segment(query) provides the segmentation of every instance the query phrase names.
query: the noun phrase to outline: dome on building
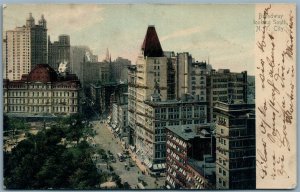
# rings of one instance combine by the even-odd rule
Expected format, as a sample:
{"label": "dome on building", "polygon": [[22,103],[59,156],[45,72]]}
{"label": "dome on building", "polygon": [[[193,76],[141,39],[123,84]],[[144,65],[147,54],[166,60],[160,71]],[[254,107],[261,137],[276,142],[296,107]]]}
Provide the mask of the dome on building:
{"label": "dome on building", "polygon": [[58,76],[54,69],[52,68],[47,64],[38,64],[32,69],[27,78],[27,81],[34,82],[41,82],[45,83],[49,82],[53,82],[57,81],[58,77]]}

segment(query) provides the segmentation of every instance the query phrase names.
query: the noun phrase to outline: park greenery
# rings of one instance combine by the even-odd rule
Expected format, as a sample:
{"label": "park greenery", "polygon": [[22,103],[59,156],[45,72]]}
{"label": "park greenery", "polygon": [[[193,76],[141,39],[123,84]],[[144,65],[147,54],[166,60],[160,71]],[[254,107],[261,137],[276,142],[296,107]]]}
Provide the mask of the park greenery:
{"label": "park greenery", "polygon": [[[96,135],[86,117],[79,115],[73,115],[58,120],[50,129],[41,129],[36,135],[28,134],[26,139],[20,142],[9,152],[4,152],[4,184],[6,189],[97,189],[99,184],[107,181],[111,177],[115,180],[120,188],[121,180],[118,175],[106,173],[98,173],[91,158],[91,154],[97,151],[104,153],[102,149],[91,147],[86,138]],[[7,131],[18,124],[5,117],[4,121]],[[21,130],[27,127],[20,127]]]}

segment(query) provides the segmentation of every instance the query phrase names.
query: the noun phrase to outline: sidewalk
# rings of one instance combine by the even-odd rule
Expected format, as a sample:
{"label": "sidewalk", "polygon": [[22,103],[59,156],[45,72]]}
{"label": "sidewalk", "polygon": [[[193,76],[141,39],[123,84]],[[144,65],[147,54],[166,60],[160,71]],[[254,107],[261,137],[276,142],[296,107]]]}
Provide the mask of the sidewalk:
{"label": "sidewalk", "polygon": [[139,169],[145,173],[145,175],[148,175],[147,167],[144,165],[142,163],[137,157],[135,153],[130,150],[132,149],[129,149],[129,152],[132,159],[136,164],[139,168]]}

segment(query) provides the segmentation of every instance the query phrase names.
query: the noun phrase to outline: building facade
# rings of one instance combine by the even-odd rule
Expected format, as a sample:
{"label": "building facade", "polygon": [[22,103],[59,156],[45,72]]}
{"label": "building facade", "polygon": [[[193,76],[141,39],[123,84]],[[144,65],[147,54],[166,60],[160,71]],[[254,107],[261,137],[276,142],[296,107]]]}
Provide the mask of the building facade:
{"label": "building facade", "polygon": [[[135,151],[138,157],[148,166],[151,171],[157,166],[166,162],[166,135],[165,126],[192,125],[200,126],[209,123],[213,123],[216,119],[216,115],[214,112],[214,107],[217,101],[228,101],[236,103],[247,103],[247,72],[237,73],[233,73],[228,69],[223,69],[216,71],[212,69],[210,64],[205,61],[201,62],[196,61],[188,52],[178,53],[167,51],[163,52],[154,26],[149,26],[140,51],[136,64],[128,67],[128,122],[130,129],[130,144],[135,147]],[[215,159],[216,154],[211,152],[211,157]],[[194,166],[190,166],[191,171]],[[197,169],[196,165],[193,169]]]}
{"label": "building facade", "polygon": [[129,139],[128,120],[128,107],[127,103],[121,103],[117,102],[112,105],[111,122],[112,127],[114,132],[119,135],[119,137],[125,141],[128,145]]}
{"label": "building facade", "polygon": [[236,103],[247,103],[247,73],[248,72],[244,71],[240,73],[234,73],[229,71],[231,70],[227,69],[220,69],[218,70],[211,70],[211,72],[207,74],[207,101],[209,102],[208,119],[211,122],[216,121],[216,115],[213,113],[214,105],[219,101],[223,102],[228,101]]}
{"label": "building facade", "polygon": [[85,46],[71,46],[70,51],[70,72],[77,75],[80,80],[81,80],[83,75],[82,71],[84,63],[87,62],[95,63],[98,62],[98,56],[93,54],[89,47]]}
{"label": "building facade", "polygon": [[3,52],[5,59],[5,66],[4,77],[10,80],[20,80],[23,74],[27,74],[38,64],[43,64],[47,63],[48,58],[47,51],[47,23],[43,15],[41,17],[37,25],[36,25],[31,13],[30,14],[26,21],[26,25],[21,27],[17,27],[13,30],[6,31],[4,39],[5,49]]}
{"label": "building facade", "polygon": [[54,70],[58,71],[59,64],[62,63],[66,63],[68,66],[68,71],[70,71],[70,48],[70,36],[68,35],[61,35],[58,37],[58,41],[54,41],[53,43],[50,41],[50,37],[48,37],[48,63]]}
{"label": "building facade", "polygon": [[[182,53],[175,55],[174,52],[163,52],[154,26],[149,26],[138,57],[136,64],[128,67],[128,83],[129,87],[128,98],[128,118],[131,134],[131,144],[135,146],[137,155],[147,164],[150,170],[166,161],[166,138],[165,125],[186,125],[203,124],[207,123],[207,107],[205,86],[202,85],[206,83],[206,67],[205,63],[193,63],[192,57],[187,53]],[[189,77],[193,73],[193,78]]]}
{"label": "building facade", "polygon": [[119,105],[127,105],[128,101],[128,95],[127,97],[128,89],[128,84],[126,83],[108,82],[103,84],[99,83],[97,84],[91,83],[89,88],[90,90],[90,94],[88,94],[88,96],[91,100],[92,105],[95,111],[99,112],[100,114],[113,112],[112,111],[112,106],[115,102]]}
{"label": "building facade", "polygon": [[221,102],[217,102],[215,106],[216,120],[216,172],[216,189],[255,189],[256,185],[256,160],[255,137],[255,104],[230,104]]}
{"label": "building facade", "polygon": [[117,59],[112,62],[112,67],[113,79],[118,82],[120,81],[123,82],[127,82],[128,77],[126,76],[128,75],[127,68],[131,65],[131,61],[127,59],[120,57],[117,58]]}
{"label": "building facade", "polygon": [[210,130],[210,125],[209,124],[196,127],[188,125],[176,126],[166,126],[167,134],[167,139],[166,152],[167,150],[166,164],[167,172],[166,187],[169,189],[214,189],[215,177],[215,160],[211,154],[212,150],[214,150],[213,142],[216,141],[211,137]]}
{"label": "building facade", "polygon": [[78,79],[75,75],[59,76],[48,64],[39,64],[27,75],[23,75],[21,80],[10,81],[9,79],[4,80],[3,89],[3,101],[4,113],[5,113],[17,116],[27,116],[62,115],[68,115],[78,113],[79,103],[79,97],[80,83]]}

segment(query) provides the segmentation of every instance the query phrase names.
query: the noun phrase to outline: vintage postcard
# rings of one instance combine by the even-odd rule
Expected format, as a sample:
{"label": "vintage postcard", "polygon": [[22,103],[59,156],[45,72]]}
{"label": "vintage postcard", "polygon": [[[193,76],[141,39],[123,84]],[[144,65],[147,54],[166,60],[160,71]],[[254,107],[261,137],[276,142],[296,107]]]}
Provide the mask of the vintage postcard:
{"label": "vintage postcard", "polygon": [[4,4],[3,9],[2,51],[3,111],[3,189],[32,190],[53,189],[57,190],[144,189],[162,190],[175,189],[208,189],[293,189],[297,186],[296,91],[296,4],[99,4]]}

